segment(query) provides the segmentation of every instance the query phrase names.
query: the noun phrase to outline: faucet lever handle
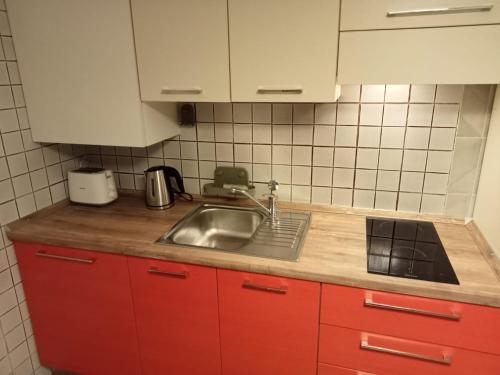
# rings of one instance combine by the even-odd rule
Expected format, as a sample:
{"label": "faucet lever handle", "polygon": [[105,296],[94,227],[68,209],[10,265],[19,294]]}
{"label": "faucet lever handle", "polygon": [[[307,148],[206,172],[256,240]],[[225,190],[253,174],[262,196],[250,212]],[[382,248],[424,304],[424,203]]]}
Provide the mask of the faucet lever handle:
{"label": "faucet lever handle", "polygon": [[270,180],[268,183],[268,188],[270,189],[271,195],[272,195],[274,191],[278,190],[279,186],[279,184],[278,182],[274,180]]}

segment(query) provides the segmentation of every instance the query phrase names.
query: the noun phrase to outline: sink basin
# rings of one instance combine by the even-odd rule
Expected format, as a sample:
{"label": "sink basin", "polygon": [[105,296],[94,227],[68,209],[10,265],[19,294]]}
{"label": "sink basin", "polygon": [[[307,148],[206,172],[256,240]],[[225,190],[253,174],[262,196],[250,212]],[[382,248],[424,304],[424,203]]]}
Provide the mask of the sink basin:
{"label": "sink basin", "polygon": [[277,259],[292,260],[297,260],[299,256],[305,234],[309,226],[310,218],[310,213],[299,212],[279,211],[277,217],[273,218],[267,215],[260,209],[225,205],[203,204],[188,214],[158,240],[158,243],[202,248]]}
{"label": "sink basin", "polygon": [[166,237],[173,243],[177,244],[221,249],[224,250],[236,250],[247,244],[265,217],[265,214],[256,209],[250,208],[238,208],[227,206],[203,205],[180,221]]}

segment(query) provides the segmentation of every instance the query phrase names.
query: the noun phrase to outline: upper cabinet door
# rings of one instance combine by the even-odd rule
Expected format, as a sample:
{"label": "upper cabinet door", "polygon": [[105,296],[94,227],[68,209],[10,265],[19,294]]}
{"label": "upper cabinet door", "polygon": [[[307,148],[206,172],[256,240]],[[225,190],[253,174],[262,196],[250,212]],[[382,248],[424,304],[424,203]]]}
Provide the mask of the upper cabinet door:
{"label": "upper cabinet door", "polygon": [[339,0],[229,0],[229,21],[232,100],[238,102],[246,101],[259,102],[329,102],[336,100],[336,70],[339,18]]}
{"label": "upper cabinet door", "polygon": [[204,102],[211,101],[230,102],[229,66],[227,8],[227,0],[132,0],[132,11],[142,101],[191,101]]}

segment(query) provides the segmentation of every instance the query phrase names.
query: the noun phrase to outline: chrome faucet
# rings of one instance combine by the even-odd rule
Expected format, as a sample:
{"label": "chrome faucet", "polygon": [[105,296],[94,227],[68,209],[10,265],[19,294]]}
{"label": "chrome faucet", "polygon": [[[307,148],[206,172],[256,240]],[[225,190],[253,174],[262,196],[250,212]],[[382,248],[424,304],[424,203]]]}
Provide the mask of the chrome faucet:
{"label": "chrome faucet", "polygon": [[270,193],[267,195],[268,201],[268,207],[265,206],[256,199],[246,191],[244,190],[233,188],[231,189],[231,193],[234,194],[239,193],[245,196],[253,201],[263,209],[268,216],[275,218],[277,214],[277,196],[274,195],[274,191],[278,190],[279,184],[276,180],[270,180],[268,184],[268,188],[270,189]]}

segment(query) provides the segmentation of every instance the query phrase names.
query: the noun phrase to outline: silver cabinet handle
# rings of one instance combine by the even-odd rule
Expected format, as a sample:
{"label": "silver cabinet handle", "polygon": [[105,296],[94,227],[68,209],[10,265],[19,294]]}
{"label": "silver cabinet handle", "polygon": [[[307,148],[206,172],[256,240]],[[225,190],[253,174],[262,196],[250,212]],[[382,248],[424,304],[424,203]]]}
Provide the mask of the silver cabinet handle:
{"label": "silver cabinet handle", "polygon": [[454,312],[449,314],[441,313],[418,309],[401,306],[385,304],[376,302],[374,302],[371,298],[367,297],[364,301],[364,306],[368,307],[377,308],[388,310],[397,311],[415,314],[433,317],[451,320],[458,321],[461,319],[461,314]]}
{"label": "silver cabinet handle", "polygon": [[367,339],[362,340],[360,345],[361,349],[379,352],[410,358],[436,363],[448,365],[451,365],[452,361],[452,356],[448,356],[443,354],[442,358],[425,355],[408,352],[379,346],[370,345]]}
{"label": "silver cabinet handle", "polygon": [[198,87],[164,87],[160,90],[162,94],[202,94],[203,92],[202,88]]}
{"label": "silver cabinet handle", "polygon": [[302,94],[304,89],[300,86],[277,87],[273,86],[259,86],[257,89],[257,93],[260,94]]}
{"label": "silver cabinet handle", "polygon": [[148,273],[156,275],[164,276],[168,276],[173,277],[185,279],[188,277],[188,272],[184,271],[179,272],[169,271],[164,271],[153,267],[148,270]]}
{"label": "silver cabinet handle", "polygon": [[95,263],[96,259],[94,258],[80,258],[57,255],[48,253],[42,250],[41,250],[36,253],[36,256],[60,260],[74,262],[80,263],[91,264]]}
{"label": "silver cabinet handle", "polygon": [[482,12],[487,12],[492,10],[493,6],[494,5],[490,4],[485,5],[471,6],[451,7],[433,8],[410,10],[400,11],[387,11],[387,17],[415,16],[424,15],[442,14],[459,13]]}
{"label": "silver cabinet handle", "polygon": [[272,287],[261,285],[250,283],[252,282],[245,281],[242,285],[243,288],[256,290],[269,292],[281,294],[286,294],[289,288],[285,287]]}

